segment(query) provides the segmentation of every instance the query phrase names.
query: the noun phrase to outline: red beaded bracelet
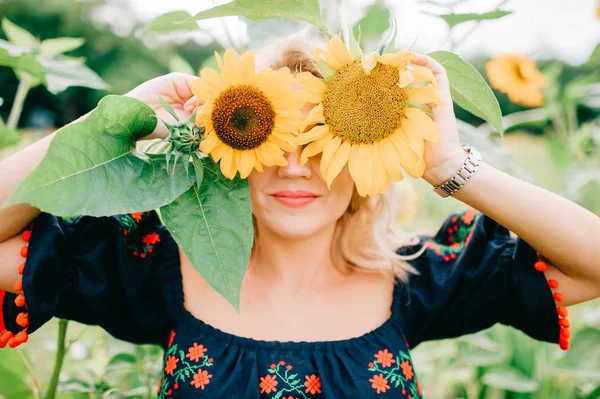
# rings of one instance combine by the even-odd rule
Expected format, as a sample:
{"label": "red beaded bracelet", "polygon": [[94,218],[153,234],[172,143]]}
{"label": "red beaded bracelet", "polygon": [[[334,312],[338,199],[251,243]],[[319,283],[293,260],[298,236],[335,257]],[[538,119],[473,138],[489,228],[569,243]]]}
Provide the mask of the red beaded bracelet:
{"label": "red beaded bracelet", "polygon": [[[560,326],[559,347],[563,350],[567,351],[570,347],[570,339],[571,335],[570,330],[570,323],[568,319],[568,311],[566,307],[558,305],[560,302],[564,301],[564,297],[562,293],[558,292],[553,292],[553,297],[557,305],[557,313],[559,317],[558,321]],[[542,272],[546,271],[548,266],[546,262],[542,260],[539,252],[536,252],[538,259],[534,266],[536,270]],[[551,289],[554,290],[559,288],[559,283],[555,280],[549,278],[548,284]]]}
{"label": "red beaded bracelet", "polygon": [[[0,348],[4,348],[8,344],[9,348],[14,348],[28,341],[27,329],[29,325],[28,313],[26,309],[26,303],[24,295],[20,294],[15,298],[14,302],[17,307],[24,308],[22,312],[18,313],[16,320],[17,325],[24,328],[22,330],[15,334],[7,330],[4,324],[4,318],[2,312],[2,307],[5,296],[5,291],[0,291]],[[24,242],[28,244],[31,237],[31,231],[33,227],[33,223],[31,223],[26,230],[22,232],[21,236]],[[13,287],[16,291],[22,291],[23,287],[22,278],[20,278],[15,283]],[[20,254],[25,260],[28,255],[28,245],[24,245],[20,250]],[[23,275],[25,264],[24,260],[18,267],[18,274]]]}

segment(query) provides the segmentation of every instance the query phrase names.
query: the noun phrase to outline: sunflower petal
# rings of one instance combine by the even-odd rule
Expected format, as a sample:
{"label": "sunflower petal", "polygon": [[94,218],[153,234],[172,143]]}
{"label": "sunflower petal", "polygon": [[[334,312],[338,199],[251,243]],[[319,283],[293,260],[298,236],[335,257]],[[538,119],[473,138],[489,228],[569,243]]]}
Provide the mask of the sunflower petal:
{"label": "sunflower petal", "polygon": [[417,67],[412,70],[414,77],[414,82],[416,83],[429,81],[430,83],[422,87],[418,87],[408,90],[409,99],[418,102],[425,104],[435,102],[436,104],[442,101],[437,90],[437,81],[430,69],[425,67]]}
{"label": "sunflower petal", "polygon": [[413,134],[409,135],[404,132],[404,133],[408,139],[408,142],[409,146],[415,153],[419,158],[422,158],[424,154],[425,144],[423,138],[418,136],[419,135]]}
{"label": "sunflower petal", "polygon": [[398,83],[399,87],[404,88],[410,84],[414,82],[415,78],[411,71],[407,68],[401,68],[403,69],[399,69],[399,81]]}
{"label": "sunflower petal", "polygon": [[255,80],[255,85],[270,99],[276,98],[276,97],[289,92],[293,81],[293,77],[288,67],[284,67],[277,70],[273,70],[269,68],[262,69],[256,73]]}
{"label": "sunflower petal", "polygon": [[268,151],[270,157],[273,161],[274,165],[279,166],[285,166],[288,164],[287,160],[284,155],[284,151],[279,148],[278,146],[271,142],[267,141],[260,146],[263,148],[263,151]]}
{"label": "sunflower petal", "polygon": [[306,101],[306,93],[302,90],[294,90],[277,96],[270,99],[276,111],[291,110],[300,112],[300,108],[303,106]]}
{"label": "sunflower petal", "polygon": [[306,146],[303,150],[301,154],[300,164],[303,165],[307,162],[309,157],[312,157],[322,152],[326,145],[332,140],[334,136],[332,133],[328,132],[322,137],[312,142]]}
{"label": "sunflower petal", "polygon": [[268,148],[267,148],[263,145],[267,143],[263,143],[262,145],[255,150],[257,158],[259,159],[260,163],[267,167],[274,166],[275,163],[269,152]]}
{"label": "sunflower petal", "polygon": [[281,134],[274,133],[270,135],[268,140],[272,141],[276,145],[284,151],[289,152],[295,152],[298,146],[293,138],[290,140],[288,137],[290,136],[294,137],[291,134],[287,137]]}
{"label": "sunflower petal", "polygon": [[390,182],[390,177],[387,173],[383,164],[381,153],[381,142],[373,142],[373,162],[375,174],[379,182],[378,191],[374,195],[378,193],[382,193],[386,191],[389,186]]}
{"label": "sunflower petal", "polygon": [[216,147],[212,150],[210,154],[213,159],[214,162],[218,162],[219,160],[223,158],[224,154],[230,151],[232,151],[231,147],[230,147],[223,143],[222,143]]}
{"label": "sunflower petal", "polygon": [[200,151],[206,154],[210,154],[218,145],[222,143],[220,139],[218,137],[215,132],[212,132],[212,133],[205,136],[204,140],[202,140],[199,147]]}
{"label": "sunflower petal", "polygon": [[307,132],[306,133],[302,133],[297,136],[297,141],[299,145],[304,145],[311,142],[319,139],[323,137],[330,132],[329,125],[317,125]]}
{"label": "sunflower petal", "polygon": [[325,118],[323,112],[323,105],[324,104],[320,103],[319,104],[314,107],[313,107],[304,120],[307,125],[310,125],[316,123],[325,121]]}
{"label": "sunflower petal", "polygon": [[224,77],[231,85],[235,85],[239,84],[238,69],[238,65],[239,61],[237,52],[231,49],[227,49],[224,54],[223,64],[223,68],[221,69],[221,73]]}
{"label": "sunflower petal", "polygon": [[244,84],[253,85],[255,82],[255,75],[256,77],[255,68],[255,57],[254,52],[251,50],[243,54],[240,58],[238,66],[239,82],[240,84]]}
{"label": "sunflower petal", "polygon": [[234,150],[230,149],[224,152],[223,156],[220,160],[220,167],[221,171],[226,178],[233,179],[235,176],[236,171],[235,164],[235,154]]}
{"label": "sunflower petal", "polygon": [[350,157],[351,149],[351,144],[348,142],[343,142],[335,152],[332,158],[326,171],[326,176],[322,175],[325,179],[327,183],[328,188],[331,188],[332,183],[342,170],[347,163]]}
{"label": "sunflower petal", "polygon": [[388,53],[378,57],[378,61],[383,64],[392,66],[397,68],[400,67],[405,67],[408,63],[408,61],[414,60],[419,57],[414,53],[409,51],[400,51],[395,53]]}
{"label": "sunflower petal", "polygon": [[262,173],[264,170],[263,171],[263,166],[261,162],[258,157],[258,152],[255,148],[254,150],[252,150],[255,160],[254,167],[257,171]]}
{"label": "sunflower petal", "polygon": [[214,70],[210,68],[206,68],[201,71],[201,77],[197,79],[192,82],[192,92],[196,97],[201,99],[204,101],[211,101],[218,96],[219,91],[222,89],[223,85],[222,79],[218,73]]}
{"label": "sunflower petal", "polygon": [[404,179],[404,176],[401,170],[400,156],[392,143],[389,138],[385,138],[379,142],[379,154],[381,157],[383,165],[386,171],[391,178],[395,181],[400,181]]}
{"label": "sunflower petal", "polygon": [[410,135],[416,135],[434,143],[439,143],[440,137],[437,127],[432,119],[422,111],[418,109],[408,107],[405,109],[406,119],[402,119],[402,127],[405,133],[410,137]]}
{"label": "sunflower petal", "polygon": [[341,67],[336,69],[344,68],[343,67],[352,63],[353,61],[351,57],[348,49],[339,36],[335,35],[329,42],[327,46],[329,52],[341,65]]}
{"label": "sunflower petal", "polygon": [[304,130],[305,124],[300,115],[296,118],[290,118],[289,115],[283,114],[276,114],[274,122],[275,122],[274,128],[285,131],[294,133],[295,134],[300,134],[301,131]]}
{"label": "sunflower petal", "polygon": [[296,83],[304,89],[307,101],[313,103],[320,103],[327,88],[326,84],[312,74],[308,72],[300,72],[295,77]]}
{"label": "sunflower petal", "polygon": [[372,160],[373,156],[372,145],[368,144],[361,144],[356,146],[355,154],[351,154],[349,162],[354,165],[350,170],[352,176],[357,188],[359,195],[364,196],[368,195],[369,189],[370,189],[373,177],[373,164]]}
{"label": "sunflower petal", "polygon": [[320,164],[320,170],[322,178],[325,179],[327,175],[327,170],[334,155],[337,150],[340,146],[342,142],[340,138],[336,136],[327,144],[323,150],[321,159]]}
{"label": "sunflower petal", "polygon": [[237,162],[237,166],[240,172],[240,177],[243,179],[248,177],[254,166],[256,161],[255,156],[255,152],[252,150],[245,150],[243,151],[239,151],[238,156]]}
{"label": "sunflower petal", "polygon": [[417,156],[410,148],[407,142],[403,141],[408,139],[404,136],[403,132],[399,129],[389,137],[390,141],[393,143],[396,149],[400,156],[400,162],[402,166],[413,178],[417,178],[421,177],[424,171],[424,167],[421,171],[420,164],[420,160]]}
{"label": "sunflower petal", "polygon": [[208,135],[215,131],[210,116],[210,114],[206,114],[203,112],[199,112],[196,114],[195,123],[198,126],[203,126],[204,128],[204,135]]}
{"label": "sunflower petal", "polygon": [[372,70],[376,67],[377,63],[377,62],[376,58],[374,54],[370,54],[368,55],[363,55],[361,59],[361,65],[363,69],[367,75],[370,75]]}
{"label": "sunflower petal", "polygon": [[381,184],[379,180],[379,178],[375,172],[373,171],[372,173],[370,186],[367,191],[367,195],[369,196],[373,196],[377,195],[381,186]]}

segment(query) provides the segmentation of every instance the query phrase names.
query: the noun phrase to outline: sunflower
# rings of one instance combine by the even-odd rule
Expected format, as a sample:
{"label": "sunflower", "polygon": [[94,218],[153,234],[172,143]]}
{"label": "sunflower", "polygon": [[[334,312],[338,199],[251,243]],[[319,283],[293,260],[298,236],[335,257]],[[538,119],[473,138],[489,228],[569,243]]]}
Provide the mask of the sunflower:
{"label": "sunflower", "polygon": [[488,62],[485,67],[491,86],[496,89],[504,93],[508,94],[509,99],[514,103],[529,107],[538,107],[544,105],[545,99],[541,89],[547,87],[547,80],[537,68],[535,62],[523,55],[506,55],[502,56],[498,56]]}
{"label": "sunflower", "polygon": [[296,81],[305,89],[308,101],[316,105],[307,116],[305,121],[311,129],[298,136],[298,143],[304,145],[301,157],[302,164],[311,157],[321,153],[320,171],[329,186],[347,164],[360,196],[374,195],[386,191],[391,180],[399,181],[404,178],[401,167],[414,177],[421,177],[425,171],[424,152],[424,140],[439,143],[439,134],[434,122],[427,113],[433,107],[442,105],[437,89],[437,82],[430,69],[410,63],[418,57],[413,52],[405,51],[381,55],[373,54],[353,59],[348,49],[337,35],[329,41],[327,49],[315,49],[315,57],[324,72],[325,79],[319,79],[306,72],[296,75]]}
{"label": "sunflower", "polygon": [[224,54],[223,60],[215,53],[220,73],[210,68],[203,69],[200,74],[200,78],[192,83],[192,94],[206,102],[196,115],[196,124],[205,126],[205,136],[199,147],[200,151],[210,155],[215,162],[219,162],[222,173],[229,178],[234,178],[239,170],[241,178],[246,178],[254,168],[262,173],[264,166],[284,166],[288,164],[284,156],[284,151],[295,151],[297,147],[296,136],[305,126],[300,109],[305,102],[305,95],[302,90],[291,90],[293,77],[288,68],[274,70],[267,68],[256,72],[254,54],[251,50],[239,57],[235,51],[229,49]]}

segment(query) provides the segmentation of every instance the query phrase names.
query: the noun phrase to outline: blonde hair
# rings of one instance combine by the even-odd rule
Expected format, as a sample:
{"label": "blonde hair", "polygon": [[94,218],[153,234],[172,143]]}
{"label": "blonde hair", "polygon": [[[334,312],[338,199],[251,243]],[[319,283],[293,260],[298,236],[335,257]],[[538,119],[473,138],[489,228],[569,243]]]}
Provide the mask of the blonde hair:
{"label": "blonde hair", "polygon": [[[403,210],[401,198],[403,182],[392,183],[385,193],[372,197],[361,197],[355,187],[347,210],[337,222],[332,249],[332,255],[336,265],[364,272],[378,272],[391,277],[395,277],[404,282],[408,281],[409,273],[419,274],[407,261],[416,258],[424,252],[426,246],[422,246],[414,255],[404,256],[398,254],[398,249],[405,246],[415,246],[421,241],[417,235],[408,233],[401,229],[398,223],[398,219]],[[257,59],[265,66],[275,69],[286,67],[293,72],[307,71],[318,77],[322,77],[309,51],[312,42],[295,39],[273,44],[260,50]]]}

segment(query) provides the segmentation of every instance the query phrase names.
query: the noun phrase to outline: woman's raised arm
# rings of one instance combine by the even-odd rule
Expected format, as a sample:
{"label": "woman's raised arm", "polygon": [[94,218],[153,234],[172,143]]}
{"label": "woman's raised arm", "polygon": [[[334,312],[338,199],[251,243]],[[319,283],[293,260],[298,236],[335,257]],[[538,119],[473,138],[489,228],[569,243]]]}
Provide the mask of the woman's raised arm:
{"label": "woman's raised arm", "polygon": [[[181,73],[173,73],[155,78],[140,85],[125,95],[135,98],[151,106],[155,111],[159,119],[167,121],[173,118],[160,105],[159,96],[163,97],[174,109],[182,119],[186,119],[193,110],[197,100],[193,96],[191,89],[191,84],[197,77]],[[20,261],[18,247],[23,245],[18,234],[25,228],[40,214],[40,210],[28,204],[17,204],[0,209],[0,290],[13,291],[12,284],[17,276],[15,266]],[[41,161],[45,155],[52,140],[58,131],[25,148],[0,162],[0,175],[2,179],[0,186],[0,204],[4,203],[26,177]],[[162,123],[158,122],[157,127],[151,135],[144,137],[146,139],[165,137],[168,132]],[[78,122],[85,118],[87,114],[72,123]]]}

